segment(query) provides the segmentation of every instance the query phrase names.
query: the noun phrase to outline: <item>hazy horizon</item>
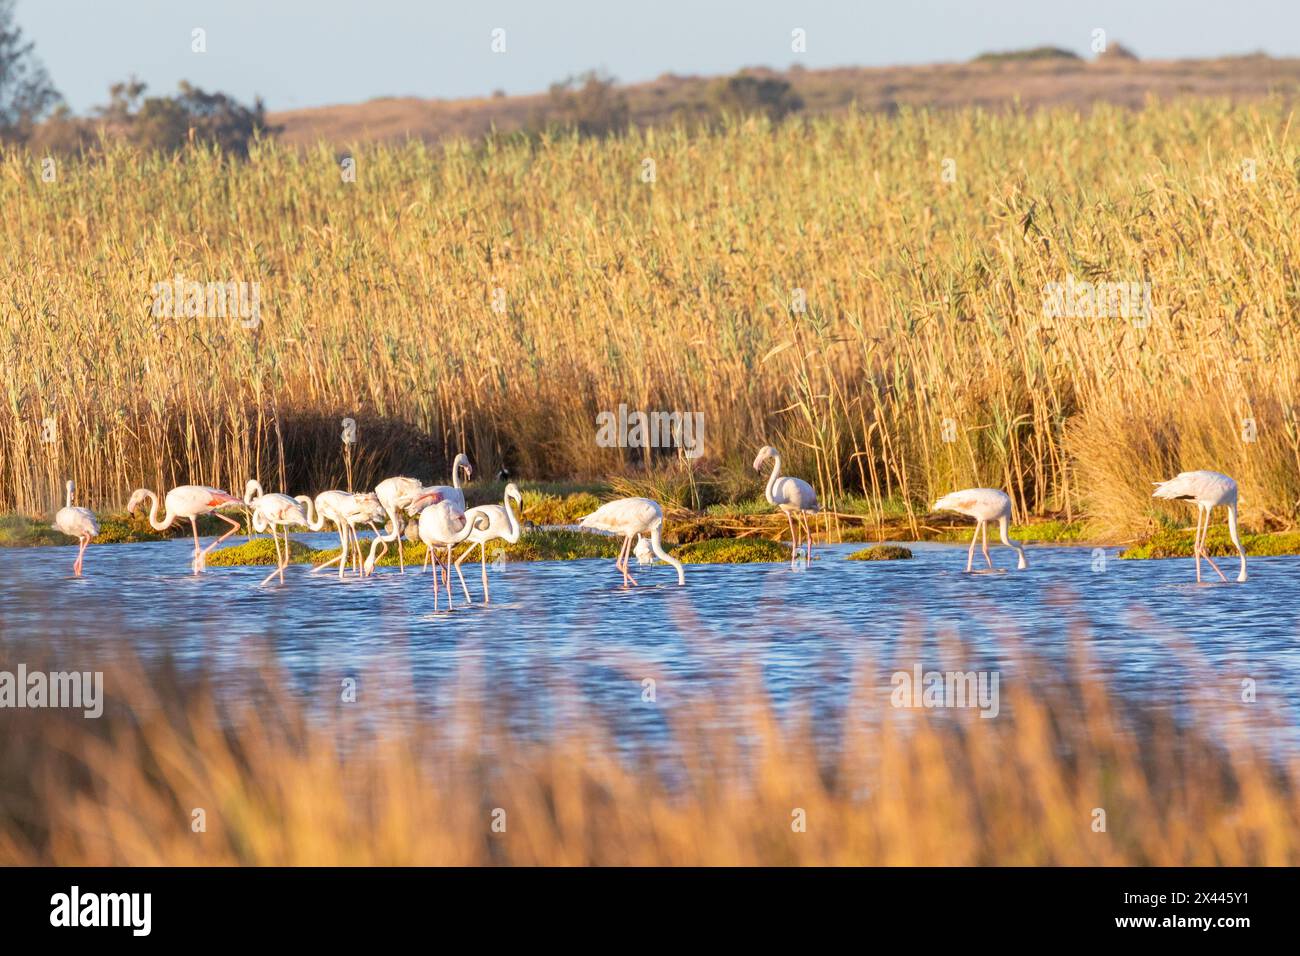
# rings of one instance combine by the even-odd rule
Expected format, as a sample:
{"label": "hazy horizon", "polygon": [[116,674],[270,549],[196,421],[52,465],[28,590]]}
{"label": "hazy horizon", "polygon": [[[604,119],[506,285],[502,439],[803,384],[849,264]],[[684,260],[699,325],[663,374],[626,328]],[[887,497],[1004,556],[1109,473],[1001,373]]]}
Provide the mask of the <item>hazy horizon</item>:
{"label": "hazy horizon", "polygon": [[[1300,55],[1300,7],[1277,0],[1255,0],[1224,8],[1207,0],[1157,0],[1144,4],[1099,0],[1078,11],[1018,0],[976,6],[948,0],[920,0],[905,7],[813,0],[795,3],[760,0],[699,5],[665,0],[648,9],[614,7],[591,0],[567,0],[550,11],[518,0],[485,3],[477,7],[376,0],[359,8],[342,0],[286,0],[273,6],[242,0],[200,0],[181,6],[161,0],[116,4],[83,0],[17,1],[16,19],[67,102],[78,114],[107,101],[108,86],[135,74],[155,93],[171,93],[181,79],[249,101],[260,95],[272,111],[403,96],[444,99],[543,92],[552,82],[591,69],[602,69],[623,83],[645,82],[665,73],[715,75],[747,67],[874,67],[965,61],[984,52],[1052,45],[1090,56],[1094,28],[1146,59],[1188,59],[1262,52],[1279,57]],[[206,53],[192,52],[192,30],[206,30]],[[791,31],[806,30],[806,52],[791,51]],[[505,52],[492,52],[493,29],[505,29]]]}

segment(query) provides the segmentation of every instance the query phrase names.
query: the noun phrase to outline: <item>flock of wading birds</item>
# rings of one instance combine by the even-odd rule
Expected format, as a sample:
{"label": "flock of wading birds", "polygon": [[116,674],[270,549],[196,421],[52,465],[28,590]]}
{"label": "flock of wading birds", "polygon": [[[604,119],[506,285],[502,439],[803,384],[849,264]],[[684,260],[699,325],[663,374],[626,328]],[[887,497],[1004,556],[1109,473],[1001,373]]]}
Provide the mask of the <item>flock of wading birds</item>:
{"label": "flock of wading birds", "polygon": [[[127,508],[132,515],[148,499],[150,527],[161,531],[188,517],[194,534],[193,573],[202,573],[209,553],[241,529],[239,523],[220,512],[229,507],[249,508],[254,532],[271,534],[278,562],[261,586],[278,576],[282,584],[290,558],[288,536],[291,526],[320,531],[332,523],[340,539],[340,555],[316,567],[317,572],[337,563],[341,579],[351,561],[356,574],[368,576],[393,541],[398,547],[399,567],[404,574],[403,512],[426,547],[425,563],[432,566],[436,610],[440,567],[450,609],[452,603],[451,570],[454,566],[467,601],[472,602],[459,565],[478,547],[485,604],[489,599],[485,546],[490,542],[518,543],[522,529],[512,502],[522,508],[522,495],[513,481],[505,486],[503,504],[467,508],[460,476],[473,477],[468,457],[459,453],[452,466],[452,485],[425,485],[418,479],[401,476],[382,480],[372,492],[323,491],[314,498],[264,492],[258,480],[248,480],[243,500],[219,489],[195,485],[180,485],[166,493],[164,514],[160,517],[157,493],[141,487],[132,493]],[[610,501],[579,520],[580,527],[624,537],[616,563],[625,587],[638,584],[628,570],[633,553],[641,564],[652,564],[655,557],[675,567],[679,586],[686,582],[682,563],[662,548],[663,510],[658,502],[639,496]],[[1239,583],[1247,580],[1245,555],[1237,528],[1237,486],[1232,478],[1213,471],[1184,472],[1156,486],[1153,497],[1192,501],[1198,508],[1194,548],[1197,582],[1201,581],[1202,556],[1226,583],[1227,579],[1205,549],[1211,513],[1219,505],[1227,508],[1229,534],[1240,555]],[[775,447],[764,446],[753,463],[759,472],[770,459],[772,466],[765,490],[766,501],[786,515],[791,533],[791,567],[797,568],[800,548],[805,545],[808,563],[812,558],[812,535],[807,518],[818,511],[818,498],[810,483],[781,473],[781,459]],[[1018,570],[1028,568],[1024,548],[1008,537],[1012,507],[1010,497],[1000,489],[972,488],[945,495],[934,504],[934,511],[953,511],[976,520],[965,571],[971,572],[977,541],[991,571],[994,567],[988,549],[988,524],[997,521],[1001,542],[1018,553]],[[56,515],[53,528],[80,541],[73,573],[80,576],[86,548],[100,530],[94,512],[73,505],[73,481],[66,482],[66,505]],[[231,528],[205,548],[200,547],[196,518],[211,513],[228,523]],[[357,525],[368,524],[375,534],[363,563]],[[453,561],[453,547],[468,542],[468,547]],[[377,521],[387,524],[382,534],[376,526]]]}

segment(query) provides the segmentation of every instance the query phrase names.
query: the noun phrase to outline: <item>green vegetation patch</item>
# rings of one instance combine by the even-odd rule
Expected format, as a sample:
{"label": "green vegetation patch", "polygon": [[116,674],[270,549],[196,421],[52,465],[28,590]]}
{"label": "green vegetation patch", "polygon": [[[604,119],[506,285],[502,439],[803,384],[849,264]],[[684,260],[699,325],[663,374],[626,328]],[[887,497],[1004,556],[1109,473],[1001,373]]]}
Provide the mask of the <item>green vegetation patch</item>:
{"label": "green vegetation patch", "polygon": [[845,560],[864,561],[886,561],[911,559],[913,555],[912,551],[905,547],[893,545],[876,545],[853,552],[847,556]]}
{"label": "green vegetation patch", "polygon": [[[1016,541],[1069,544],[1084,540],[1086,536],[1086,525],[1082,522],[1068,522],[1051,519],[1018,526],[1014,525],[1009,529],[1009,537]],[[951,528],[929,536],[929,540],[949,542],[969,542],[975,526],[973,522],[969,524]],[[996,526],[991,526],[989,530],[990,542],[998,540]]]}
{"label": "green vegetation patch", "polygon": [[562,495],[545,493],[533,490],[524,490],[521,521],[525,520],[535,525],[572,525],[577,523],[580,518],[597,510],[601,504],[600,499],[594,494],[585,491]]}
{"label": "green vegetation patch", "polygon": [[[275,547],[270,537],[258,537],[240,544],[221,548],[209,553],[206,563],[210,567],[239,566],[274,566],[277,562]],[[315,550],[300,542],[291,539],[288,543],[290,556],[289,561],[297,564],[319,563],[328,558],[329,553]]]}
{"label": "green vegetation patch", "polygon": [[790,561],[790,547],[764,538],[712,538],[681,545],[671,551],[672,555],[685,564],[734,564]]}
{"label": "green vegetation patch", "polygon": [[[1159,532],[1143,542],[1131,546],[1118,555],[1123,559],[1151,559],[1193,556],[1194,530],[1166,530]],[[1300,531],[1242,535],[1242,544],[1248,556],[1271,556],[1300,554]],[[1207,550],[1212,557],[1234,557],[1237,553],[1225,527],[1211,528],[1206,544]]]}

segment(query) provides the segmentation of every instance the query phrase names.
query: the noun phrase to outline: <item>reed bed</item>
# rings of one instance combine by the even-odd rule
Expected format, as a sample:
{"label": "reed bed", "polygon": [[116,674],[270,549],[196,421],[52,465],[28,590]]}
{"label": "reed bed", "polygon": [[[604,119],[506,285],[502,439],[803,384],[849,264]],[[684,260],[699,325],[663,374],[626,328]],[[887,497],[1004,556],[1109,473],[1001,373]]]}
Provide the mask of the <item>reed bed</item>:
{"label": "reed bed", "polygon": [[672,747],[633,755],[619,749],[605,724],[572,702],[551,701],[567,717],[555,734],[529,740],[509,730],[470,670],[436,719],[409,703],[376,703],[374,682],[362,681],[362,703],[339,703],[338,686],[326,680],[303,698],[276,681],[273,663],[252,663],[253,684],[233,694],[124,655],[106,673],[106,715],[96,722],[60,711],[12,711],[0,745],[0,865],[1296,865],[1300,860],[1300,767],[1270,751],[1275,716],[1216,692],[1225,682],[1207,681],[1176,724],[1159,704],[1126,702],[1093,678],[1053,681],[1047,671],[1002,685],[1003,708],[995,719],[936,711],[891,711],[878,674],[866,670],[832,747],[816,744],[806,712],[775,709],[742,668],[731,692],[642,709],[670,722]]}
{"label": "reed bed", "polygon": [[[238,487],[249,474],[294,492],[367,485],[392,472],[438,475],[461,449],[489,476],[502,464],[529,478],[592,478],[664,467],[672,455],[598,446],[595,415],[619,408],[703,413],[703,470],[743,472],[759,444],[774,443],[830,504],[851,493],[903,503],[912,514],[952,487],[993,484],[1011,491],[1019,520],[1031,514],[1083,515],[1116,536],[1153,526],[1148,482],[1185,468],[1215,467],[1238,478],[1247,526],[1290,527],[1300,500],[1300,338],[1296,333],[1299,183],[1290,114],[1280,105],[1200,101],[1087,111],[858,113],[792,121],[735,120],[714,131],[648,130],[602,140],[562,137],[355,148],[356,182],[344,182],[338,152],[260,143],[245,163],[198,147],[171,158],[118,148],[59,165],[53,182],[42,179],[39,158],[13,150],[0,155],[0,388],[0,509],[47,512],[71,476],[89,505],[120,505],[133,487],[191,481]],[[177,278],[258,284],[261,319],[154,316],[154,284]],[[1043,307],[1047,288],[1068,278],[1149,285],[1150,316],[1053,316]],[[342,444],[342,418],[357,422],[356,444]]]}

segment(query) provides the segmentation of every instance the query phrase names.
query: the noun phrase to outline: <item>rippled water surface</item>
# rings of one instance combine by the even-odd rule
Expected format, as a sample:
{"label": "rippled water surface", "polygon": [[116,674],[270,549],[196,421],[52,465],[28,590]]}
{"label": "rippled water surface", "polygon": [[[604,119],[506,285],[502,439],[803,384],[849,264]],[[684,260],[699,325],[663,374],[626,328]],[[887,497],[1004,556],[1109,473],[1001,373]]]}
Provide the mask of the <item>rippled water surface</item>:
{"label": "rippled water surface", "polygon": [[[624,591],[611,561],[516,563],[489,569],[493,604],[466,608],[457,587],[455,612],[435,611],[429,574],[385,568],[365,580],[291,566],[284,585],[257,587],[265,568],[211,568],[199,577],[189,574],[189,541],[90,547],[83,579],[70,577],[73,548],[0,549],[0,624],[6,637],[39,641],[63,667],[85,670],[93,665],[96,641],[124,635],[146,659],[166,655],[223,681],[226,693],[240,693],[238,675],[268,645],[303,699],[337,694],[342,678],[356,676],[363,693],[406,694],[418,712],[437,718],[470,669],[473,691],[488,702],[509,702],[508,717],[524,733],[546,733],[570,718],[551,701],[576,698],[600,713],[623,740],[654,739],[676,699],[726,700],[739,673],[754,672],[779,708],[812,714],[815,727],[831,728],[853,695],[887,704],[893,671],[958,667],[999,670],[1003,709],[1014,704],[1016,691],[1036,679],[1019,665],[1020,651],[1031,651],[1051,675],[1071,668],[1073,639],[1083,643],[1090,668],[1123,695],[1174,708],[1196,692],[1238,703],[1244,678],[1255,680],[1257,694],[1286,715],[1276,743],[1294,751],[1300,738],[1300,652],[1297,637],[1300,557],[1253,559],[1247,584],[1195,584],[1191,560],[1125,562],[1109,550],[1103,571],[1089,548],[1031,547],[1029,570],[1014,571],[1014,554],[994,548],[1002,573],[964,575],[965,547],[917,544],[913,561],[869,563],[842,560],[860,544],[821,547],[811,570],[792,572],[788,565],[690,566],[682,589],[668,566],[634,569],[643,587]],[[471,594],[480,595],[478,566],[465,562]],[[654,680],[655,707],[643,701],[646,678]],[[302,535],[302,541],[328,546],[332,536]]]}

